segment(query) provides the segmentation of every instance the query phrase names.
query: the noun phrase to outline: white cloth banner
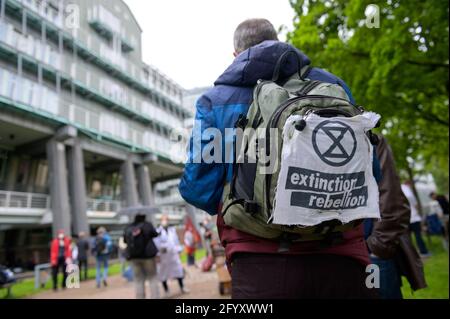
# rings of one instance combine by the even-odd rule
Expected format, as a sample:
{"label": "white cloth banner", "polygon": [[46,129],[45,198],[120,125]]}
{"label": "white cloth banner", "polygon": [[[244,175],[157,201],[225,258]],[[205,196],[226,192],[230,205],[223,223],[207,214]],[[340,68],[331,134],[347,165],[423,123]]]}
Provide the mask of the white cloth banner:
{"label": "white cloth banner", "polygon": [[[357,219],[372,218],[380,218],[378,186],[373,175],[373,147],[366,133],[370,129],[374,128],[380,117],[377,113],[367,112],[361,115],[350,117],[324,118],[314,114],[306,116],[294,115],[287,119],[283,132],[283,145],[281,159],[281,167],[277,185],[274,206],[273,223],[280,225],[290,225],[313,226],[329,220],[339,220],[344,224]],[[303,131],[295,130],[295,124],[302,119],[306,120],[307,125]]]}

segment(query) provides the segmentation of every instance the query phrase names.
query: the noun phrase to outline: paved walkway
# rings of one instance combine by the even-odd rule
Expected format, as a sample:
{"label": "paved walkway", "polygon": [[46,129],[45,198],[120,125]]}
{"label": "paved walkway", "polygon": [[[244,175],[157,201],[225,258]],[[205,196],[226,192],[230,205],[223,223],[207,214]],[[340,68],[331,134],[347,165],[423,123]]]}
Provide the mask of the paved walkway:
{"label": "paved walkway", "polygon": [[[68,289],[59,292],[47,291],[38,294],[31,297],[33,299],[135,299],[133,283],[128,283],[120,274],[109,278],[108,283],[108,287],[104,288],[97,288],[94,280],[82,282],[80,289]],[[191,291],[187,294],[180,294],[177,280],[169,282],[169,287],[171,294],[166,298],[175,299],[210,299],[229,298],[229,296],[220,296],[219,291],[218,277],[215,269],[205,274],[196,268],[186,268],[185,286]],[[161,296],[163,296],[162,286],[160,287]]]}

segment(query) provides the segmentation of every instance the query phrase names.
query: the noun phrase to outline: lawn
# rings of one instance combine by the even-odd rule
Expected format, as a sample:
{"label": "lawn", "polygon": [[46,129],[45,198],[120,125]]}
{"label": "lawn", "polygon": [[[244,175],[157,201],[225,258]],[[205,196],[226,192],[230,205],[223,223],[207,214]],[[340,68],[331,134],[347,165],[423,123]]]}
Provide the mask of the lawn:
{"label": "lawn", "polygon": [[[18,283],[12,287],[12,297],[10,298],[17,299],[24,298],[44,291],[52,289],[52,282],[51,277],[47,282],[46,286],[39,289],[35,289],[34,284],[34,278],[32,279],[27,279],[22,281]],[[120,264],[116,263],[110,265],[109,270],[109,275],[115,275],[121,273],[121,268]],[[88,279],[95,279],[95,268],[90,268],[88,271]],[[0,290],[0,299],[6,298],[6,290]],[[60,275],[58,281],[59,285],[62,280],[62,275]]]}
{"label": "lawn", "polygon": [[405,299],[449,299],[449,252],[444,250],[441,239],[437,237],[433,237],[430,244],[427,240],[426,242],[428,247],[432,255],[432,256],[424,261],[425,273],[428,288],[414,292],[412,292],[407,281],[403,277],[403,284],[402,291]]}
{"label": "lawn", "polygon": [[[27,279],[20,282],[12,287],[12,298],[16,299],[28,297],[33,295],[47,290],[52,289],[52,282],[50,278],[47,283],[45,287],[40,289],[35,289],[34,284],[34,278],[32,279]],[[109,271],[109,276],[120,274],[121,272],[121,267],[120,263],[110,264]],[[206,250],[201,249],[196,251],[196,260],[198,264],[206,254]],[[88,271],[88,279],[95,279],[95,268],[90,268]],[[0,299],[6,298],[6,289],[0,289]],[[186,263],[187,257],[184,251],[181,255],[181,260],[184,265]],[[60,275],[59,284],[62,279]]]}
{"label": "lawn", "polygon": [[[404,277],[402,291],[405,299],[449,299],[449,256],[448,252],[444,250],[440,238],[433,237],[430,244],[427,242],[429,248],[433,255],[424,262],[426,278],[428,284],[428,288],[416,292],[412,292],[408,283]],[[34,279],[27,279],[14,286],[12,290],[13,298],[24,298],[52,288],[52,283],[50,279],[45,287],[37,290],[34,289]],[[110,276],[120,274],[121,268],[117,263],[110,266],[109,271]],[[202,249],[196,252],[196,260],[198,264],[206,256],[206,251]],[[88,276],[91,279],[95,279],[95,269],[89,269]],[[182,263],[185,264],[187,257],[184,251],[181,256]],[[6,290],[0,290],[0,299],[6,297]]]}
{"label": "lawn", "polygon": [[[200,264],[201,260],[206,256],[206,250],[204,249],[200,249],[196,251],[195,255],[195,259],[197,264]],[[187,260],[187,256],[185,252],[184,251],[181,255],[181,260],[183,264],[186,264]]]}

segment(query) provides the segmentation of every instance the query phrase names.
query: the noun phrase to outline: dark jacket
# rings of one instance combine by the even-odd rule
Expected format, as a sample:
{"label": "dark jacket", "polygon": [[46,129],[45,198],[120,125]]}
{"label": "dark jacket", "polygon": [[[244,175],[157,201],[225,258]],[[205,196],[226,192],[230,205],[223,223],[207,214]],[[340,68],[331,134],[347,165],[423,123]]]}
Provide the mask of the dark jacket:
{"label": "dark jacket", "polygon": [[78,239],[77,243],[78,253],[78,260],[82,261],[87,260],[88,256],[89,248],[89,241],[86,239]]}
{"label": "dark jacket", "polygon": [[379,182],[381,220],[373,221],[371,234],[366,241],[371,252],[380,258],[385,259],[394,259],[396,262],[401,274],[407,278],[413,290],[421,289],[426,287],[422,261],[411,240],[409,230],[410,214],[411,214],[408,201],[401,189],[401,184],[396,170],[394,157],[391,149],[387,141],[384,137],[380,136],[380,142],[377,147],[377,153],[381,166],[383,179]]}
{"label": "dark jacket", "polygon": [[[127,245],[127,250],[126,254],[128,259],[149,259],[153,258],[157,255],[158,251],[156,246],[153,241],[153,238],[155,238],[159,235],[152,223],[148,222],[143,222],[139,223],[132,223],[125,229],[124,234],[124,241]],[[133,232],[137,231],[142,231],[142,235],[144,250],[141,254],[137,256],[135,252],[132,251],[131,243],[133,235]]]}
{"label": "dark jacket", "polygon": [[396,170],[394,157],[391,149],[385,138],[380,135],[380,141],[377,147],[377,155],[380,162],[383,177],[379,183],[380,205],[381,220],[373,222],[373,228],[369,237],[367,243],[372,253],[383,259],[390,259],[395,255],[398,245],[398,240],[401,235],[409,230],[410,214],[410,210],[408,201],[402,191],[399,177]]}
{"label": "dark jacket", "polygon": [[444,215],[449,215],[449,203],[447,198],[443,195],[438,195],[436,199],[440,206],[442,210]]}
{"label": "dark jacket", "polygon": [[[195,141],[191,138],[191,146],[184,172],[179,187],[182,197],[189,203],[207,212],[212,215],[216,215],[220,210],[224,185],[232,179],[232,164],[227,164],[224,160],[220,163],[211,163],[197,162],[204,149],[215,137],[202,133],[211,128],[216,128],[220,130],[222,136],[226,136],[225,129],[233,128],[240,115],[246,114],[253,98],[253,90],[258,80],[271,80],[277,61],[286,51],[291,50],[295,51],[300,59],[303,67],[311,64],[307,56],[289,44],[276,41],[266,41],[241,53],[232,64],[216,81],[214,87],[203,95],[197,102],[196,120],[193,131],[196,135],[202,136],[201,141]],[[241,252],[268,253],[277,253],[279,248],[279,242],[262,239],[234,229],[224,224],[222,217],[218,214],[218,228],[222,244],[225,248],[227,259],[231,260],[233,254]],[[363,263],[370,263],[362,227],[344,234],[343,244],[324,249],[320,247],[320,243],[298,243],[291,246],[290,253],[295,254],[334,254],[352,257]],[[306,78],[329,83],[338,84],[343,87],[353,103],[353,98],[350,90],[344,82],[336,76],[319,68],[312,68]],[[294,55],[289,55],[280,71],[280,78],[288,78],[298,71],[297,60]],[[229,149],[233,141],[224,141],[223,150]],[[227,153],[222,151],[223,157]]]}

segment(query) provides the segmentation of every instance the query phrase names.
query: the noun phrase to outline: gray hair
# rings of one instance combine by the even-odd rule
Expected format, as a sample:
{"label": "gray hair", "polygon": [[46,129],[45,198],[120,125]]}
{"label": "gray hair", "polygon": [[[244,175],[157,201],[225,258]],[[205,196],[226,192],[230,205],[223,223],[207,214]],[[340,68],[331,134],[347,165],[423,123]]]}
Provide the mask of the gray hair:
{"label": "gray hair", "polygon": [[266,19],[248,19],[241,23],[237,28],[234,34],[234,45],[236,53],[240,53],[246,50],[251,47],[261,43],[267,40],[278,40],[277,32],[271,22]]}

